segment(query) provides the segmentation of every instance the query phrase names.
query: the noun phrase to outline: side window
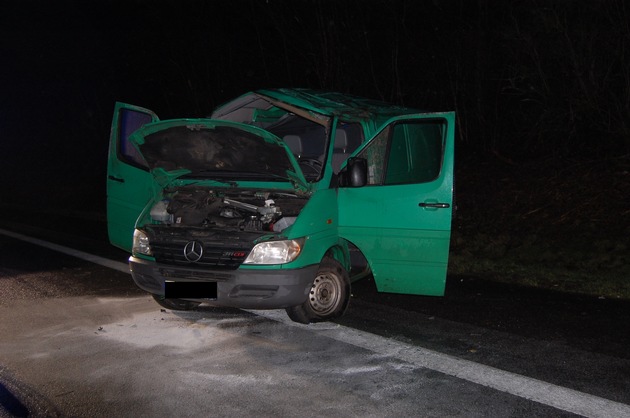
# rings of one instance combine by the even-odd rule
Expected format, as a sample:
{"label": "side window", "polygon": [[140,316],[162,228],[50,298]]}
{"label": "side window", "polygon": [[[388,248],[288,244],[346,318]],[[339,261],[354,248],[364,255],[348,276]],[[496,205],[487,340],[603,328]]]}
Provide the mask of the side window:
{"label": "side window", "polygon": [[387,185],[429,182],[437,178],[441,170],[443,150],[445,125],[442,121],[430,120],[432,121],[412,121],[398,122],[385,128],[359,156],[368,159],[368,184],[383,184]]}
{"label": "side window", "polygon": [[138,151],[129,141],[131,134],[144,125],[152,121],[151,115],[143,112],[126,109],[121,109],[120,119],[119,140],[119,153],[121,158],[132,164],[146,168],[148,168],[148,165]]}
{"label": "side window", "polygon": [[362,126],[358,123],[348,123],[340,121],[335,131],[333,148],[332,165],[334,173],[338,173],[341,166],[352,153],[362,143],[364,139]]}
{"label": "side window", "polygon": [[380,185],[383,181],[384,172],[387,150],[388,140],[390,136],[391,126],[388,126],[375,137],[368,146],[359,153],[357,157],[365,158],[367,161],[368,176],[367,181],[367,185]]}

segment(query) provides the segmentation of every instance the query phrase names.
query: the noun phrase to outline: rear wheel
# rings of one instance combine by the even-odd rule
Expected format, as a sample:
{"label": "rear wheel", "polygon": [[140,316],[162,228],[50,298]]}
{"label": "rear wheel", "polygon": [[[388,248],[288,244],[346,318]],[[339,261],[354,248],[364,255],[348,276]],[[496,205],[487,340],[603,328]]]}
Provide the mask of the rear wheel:
{"label": "rear wheel", "polygon": [[326,257],[322,261],[309,293],[307,300],[301,305],[291,307],[286,309],[287,314],[293,321],[301,323],[306,323],[326,321],[340,317],[345,311],[348,305],[350,296],[350,284],[348,272],[339,262],[332,258]]}
{"label": "rear wheel", "polygon": [[190,310],[195,308],[201,304],[197,302],[188,301],[180,299],[164,298],[164,296],[152,294],[154,300],[161,306],[168,309],[175,310]]}

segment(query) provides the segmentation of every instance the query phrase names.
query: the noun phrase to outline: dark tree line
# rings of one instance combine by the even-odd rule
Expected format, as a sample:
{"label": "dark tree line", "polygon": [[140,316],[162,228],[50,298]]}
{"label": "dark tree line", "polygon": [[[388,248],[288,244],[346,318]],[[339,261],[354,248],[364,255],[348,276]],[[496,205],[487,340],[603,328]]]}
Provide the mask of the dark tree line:
{"label": "dark tree line", "polygon": [[[167,55],[154,75],[158,84],[167,86],[164,92],[174,110],[186,101],[195,113],[205,113],[209,104],[214,105],[246,90],[270,86],[303,86],[355,93],[428,110],[456,110],[460,116],[459,135],[465,150],[492,152],[510,159],[565,155],[613,156],[630,152],[630,13],[624,0],[596,1],[552,1],[530,0],[515,2],[482,0],[410,1],[303,1],[251,0],[236,3],[235,7],[220,11],[211,3],[185,3],[172,13],[180,21],[177,31],[187,31],[190,36],[183,42],[168,31],[160,42],[166,49],[156,55]],[[154,22],[164,21],[157,9]]]}
{"label": "dark tree line", "polygon": [[151,107],[164,117],[207,115],[213,107],[237,95],[256,88],[288,86],[338,90],[429,110],[457,110],[459,118],[459,150],[468,153],[491,153],[513,161],[542,157],[571,156],[613,157],[630,153],[630,9],[624,0],[524,0],[520,1],[482,0],[318,0],[156,1],[118,1],[54,3],[25,1],[15,5],[3,5],[3,39],[0,43],[5,54],[5,70],[13,76],[4,96],[16,100],[2,108],[5,114],[16,113],[16,104],[40,113],[68,136],[107,137],[113,102],[119,100]]}

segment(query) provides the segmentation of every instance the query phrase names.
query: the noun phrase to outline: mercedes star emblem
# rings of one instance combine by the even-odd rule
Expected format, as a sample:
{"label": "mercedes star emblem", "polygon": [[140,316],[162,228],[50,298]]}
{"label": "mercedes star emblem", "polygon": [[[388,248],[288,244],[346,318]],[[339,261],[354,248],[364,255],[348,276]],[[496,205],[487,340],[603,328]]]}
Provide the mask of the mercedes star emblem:
{"label": "mercedes star emblem", "polygon": [[187,261],[192,262],[197,262],[202,258],[203,254],[203,247],[200,241],[189,241],[184,248],[184,256]]}

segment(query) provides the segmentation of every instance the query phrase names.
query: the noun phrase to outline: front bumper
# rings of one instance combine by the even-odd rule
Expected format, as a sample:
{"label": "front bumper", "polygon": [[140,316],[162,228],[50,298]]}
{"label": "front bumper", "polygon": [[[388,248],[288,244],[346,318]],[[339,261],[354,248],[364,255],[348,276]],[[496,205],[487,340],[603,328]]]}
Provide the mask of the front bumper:
{"label": "front bumper", "polygon": [[205,270],[161,264],[131,256],[129,260],[130,269],[134,281],[138,287],[153,294],[164,295],[165,281],[196,281],[217,282],[217,299],[186,299],[210,304],[214,306],[250,309],[277,309],[300,305],[306,300],[317,272],[318,266],[313,265],[298,269],[283,269],[263,270],[247,269],[225,270]]}

